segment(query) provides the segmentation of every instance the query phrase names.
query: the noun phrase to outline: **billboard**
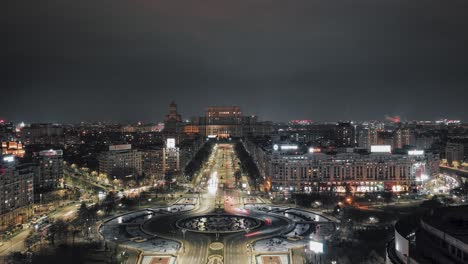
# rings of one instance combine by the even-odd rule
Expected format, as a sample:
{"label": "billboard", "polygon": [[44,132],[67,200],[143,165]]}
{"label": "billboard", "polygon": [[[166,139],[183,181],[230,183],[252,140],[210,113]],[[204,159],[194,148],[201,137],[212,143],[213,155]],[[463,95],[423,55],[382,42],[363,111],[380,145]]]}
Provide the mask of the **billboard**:
{"label": "billboard", "polygon": [[424,155],[424,150],[409,150],[408,153],[408,155],[415,156],[420,155]]}
{"label": "billboard", "polygon": [[391,145],[371,145],[371,153],[391,153]]}
{"label": "billboard", "polygon": [[175,142],[175,138],[167,138],[166,143],[166,147],[169,149],[174,149],[176,144]]}
{"label": "billboard", "polygon": [[282,150],[297,150],[298,148],[298,146],[296,145],[281,145],[280,148]]}

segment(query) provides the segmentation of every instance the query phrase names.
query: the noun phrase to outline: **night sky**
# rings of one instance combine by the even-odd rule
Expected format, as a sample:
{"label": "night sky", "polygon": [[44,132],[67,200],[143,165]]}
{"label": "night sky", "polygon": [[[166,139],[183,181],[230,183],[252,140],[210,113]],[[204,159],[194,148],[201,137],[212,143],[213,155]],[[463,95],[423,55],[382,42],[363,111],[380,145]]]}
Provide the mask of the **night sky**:
{"label": "night sky", "polygon": [[468,0],[188,0],[12,0],[3,2],[0,8],[0,29],[3,37],[0,46],[0,118],[11,120],[63,122],[92,121],[160,121],[166,113],[168,104],[175,99],[184,118],[202,114],[207,105],[240,105],[246,114],[258,114],[262,120],[282,121],[303,118],[319,121],[383,119],[385,115],[400,115],[403,120],[449,118],[468,119]]}

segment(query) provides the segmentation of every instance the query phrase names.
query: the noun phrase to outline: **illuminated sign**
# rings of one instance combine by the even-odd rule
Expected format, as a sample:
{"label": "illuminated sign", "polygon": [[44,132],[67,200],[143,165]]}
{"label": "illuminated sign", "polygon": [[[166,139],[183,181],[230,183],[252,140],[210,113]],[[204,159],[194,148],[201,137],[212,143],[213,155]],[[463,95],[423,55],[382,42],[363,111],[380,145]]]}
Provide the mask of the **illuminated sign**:
{"label": "illuminated sign", "polygon": [[408,155],[413,155],[411,156],[418,155],[424,155],[424,150],[409,150],[408,153]]}
{"label": "illuminated sign", "polygon": [[321,253],[325,252],[323,250],[323,243],[314,241],[310,241],[309,244],[309,249],[315,253]]}
{"label": "illuminated sign", "polygon": [[281,150],[297,150],[298,148],[298,146],[296,145],[282,145],[280,146]]}
{"label": "illuminated sign", "polygon": [[166,147],[170,149],[174,149],[175,147],[175,138],[167,138],[166,145]]}
{"label": "illuminated sign", "polygon": [[309,153],[320,153],[321,151],[321,149],[319,148],[310,147],[309,149]]}
{"label": "illuminated sign", "polygon": [[3,156],[3,161],[6,162],[13,162],[14,160],[14,156],[5,156],[4,158]]}
{"label": "illuminated sign", "polygon": [[206,137],[213,139],[211,138],[215,138],[218,136],[216,135],[209,135]]}
{"label": "illuminated sign", "polygon": [[273,150],[277,151],[279,150],[283,151],[292,150],[297,150],[298,148],[298,146],[296,145],[282,145],[274,144],[273,146]]}
{"label": "illuminated sign", "polygon": [[389,145],[371,145],[371,153],[391,153],[391,146]]}

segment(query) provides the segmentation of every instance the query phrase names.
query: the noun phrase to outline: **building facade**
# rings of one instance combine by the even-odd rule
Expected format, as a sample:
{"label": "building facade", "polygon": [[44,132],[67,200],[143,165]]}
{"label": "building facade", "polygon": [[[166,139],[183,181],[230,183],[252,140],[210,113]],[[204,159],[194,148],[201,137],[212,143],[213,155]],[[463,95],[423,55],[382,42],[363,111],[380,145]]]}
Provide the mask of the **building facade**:
{"label": "building facade", "polygon": [[403,219],[397,222],[394,229],[395,235],[393,240],[387,244],[386,255],[386,264],[426,263],[441,264],[457,264],[468,263],[468,241],[467,237],[468,215],[466,214],[467,206],[450,206],[435,209],[418,219]]}
{"label": "building facade", "polygon": [[140,175],[143,173],[142,154],[139,150],[134,150],[130,144],[125,144],[123,145],[113,145],[109,146],[109,151],[100,154],[98,158],[99,168],[99,173],[104,173],[110,176],[120,177],[124,177],[135,174]]}
{"label": "building facade", "polygon": [[1,154],[6,155],[11,154],[21,158],[24,157],[25,153],[25,151],[24,147],[22,143],[17,141],[5,141],[1,142]]}
{"label": "building facade", "polygon": [[64,145],[64,130],[63,126],[56,124],[31,124],[30,126],[26,126],[22,128],[20,133],[22,141],[27,145],[34,144],[41,144]]}
{"label": "building facade", "polygon": [[445,150],[445,154],[448,164],[450,164],[451,165],[454,161],[462,163],[464,159],[464,146],[462,143],[454,142],[447,142],[447,144]]}
{"label": "building facade", "polygon": [[39,152],[34,158],[36,163],[38,164],[39,174],[35,176],[34,183],[34,187],[36,191],[45,190],[53,190],[61,186],[63,181],[63,150],[45,150]]}
{"label": "building facade", "polygon": [[242,135],[242,113],[240,107],[236,106],[211,106],[206,109],[204,118],[201,118],[200,130],[204,136],[217,136],[218,138],[241,137]]}
{"label": "building facade", "polygon": [[11,226],[22,224],[32,216],[32,207],[34,199],[34,186],[33,182],[36,174],[38,174],[37,166],[34,164],[20,164],[14,155],[0,155],[0,230],[4,230]]}
{"label": "building facade", "polygon": [[324,154],[318,149],[312,148],[307,152],[301,151],[302,147],[294,144],[278,144],[259,146],[247,141],[245,145],[258,167],[261,175],[266,180],[272,191],[309,192],[344,192],[348,190],[358,193],[386,191],[403,192],[416,191],[423,181],[438,175],[439,157],[430,153],[419,155],[399,155],[387,153],[372,153],[368,154],[352,153]]}
{"label": "building facade", "polygon": [[341,122],[337,124],[336,129],[336,143],[337,147],[353,147],[356,145],[355,132],[355,126],[350,122]]}
{"label": "building facade", "polygon": [[164,129],[163,131],[164,139],[169,138],[175,138],[177,143],[180,141],[180,137],[183,132],[184,127],[181,116],[178,112],[177,108],[177,104],[173,101],[169,106],[168,113],[165,118],[164,121]]}
{"label": "building facade", "polygon": [[141,150],[142,154],[142,164],[143,168],[142,169],[145,176],[149,177],[155,182],[159,181],[164,180],[164,167],[163,163],[164,157],[164,152],[162,147],[155,147],[153,148]]}
{"label": "building facade", "polygon": [[180,153],[179,148],[176,144],[176,142],[175,138],[167,138],[163,150],[163,167],[164,175],[171,175],[175,174],[180,171]]}

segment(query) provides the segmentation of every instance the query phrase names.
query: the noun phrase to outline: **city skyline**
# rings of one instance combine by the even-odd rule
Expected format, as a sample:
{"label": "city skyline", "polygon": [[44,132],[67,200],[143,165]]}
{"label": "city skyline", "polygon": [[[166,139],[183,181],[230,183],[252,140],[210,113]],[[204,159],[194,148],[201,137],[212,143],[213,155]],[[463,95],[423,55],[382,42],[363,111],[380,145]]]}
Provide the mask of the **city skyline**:
{"label": "city skyline", "polygon": [[467,95],[467,34],[462,34],[468,25],[465,15],[466,2],[416,1],[387,1],[375,3],[364,0],[353,1],[353,5],[339,1],[298,1],[286,4],[281,1],[251,2],[185,1],[181,3],[128,1],[118,0],[109,5],[102,1],[83,1],[67,3],[47,1],[26,1],[29,8],[23,8],[25,3],[11,2],[1,11],[4,30],[9,41],[2,43],[1,79],[0,118],[15,120],[70,122],[107,120],[118,121],[162,121],[168,101],[176,100],[184,117],[198,115],[208,105],[240,105],[245,112],[261,116],[264,120],[285,121],[292,119],[310,119],[318,121],[380,119],[386,115],[398,115],[407,120],[448,118],[468,120],[464,99]]}
{"label": "city skyline", "polygon": [[9,264],[75,263],[142,264],[398,264],[407,263],[468,264],[468,47],[468,1],[420,0],[240,0],[230,1],[208,0],[40,0],[6,1],[0,9],[0,31],[5,39],[0,45],[0,261]]}
{"label": "city skyline", "polygon": [[[232,104],[233,105],[225,105],[217,104],[215,105],[205,106],[198,114],[190,115],[186,115],[182,114],[179,107],[178,112],[183,123],[192,123],[194,118],[196,119],[206,115],[206,111],[211,108],[219,108],[217,107],[226,108],[239,108],[241,114],[245,116],[250,116],[255,117],[260,121],[265,121],[277,123],[289,123],[298,125],[315,124],[321,124],[347,122],[364,123],[370,122],[393,123],[397,124],[400,123],[428,122],[451,123],[463,123],[464,120],[448,117],[444,117],[421,119],[410,119],[397,115],[386,115],[372,119],[358,119],[354,118],[346,119],[326,120],[320,119],[310,119],[309,117],[299,118],[293,118],[286,120],[272,120],[266,119],[254,113],[245,112],[241,106]],[[161,119],[146,120],[140,119],[136,116],[132,119],[123,120],[115,119],[109,119],[101,120],[97,119],[77,120],[56,120],[46,119],[42,120],[16,119],[7,119],[0,115],[0,123],[11,122],[19,124],[38,124],[42,123],[47,124],[68,124],[91,123],[116,124],[150,124],[163,123],[166,115],[163,113]],[[176,103],[173,99],[170,104]]]}

